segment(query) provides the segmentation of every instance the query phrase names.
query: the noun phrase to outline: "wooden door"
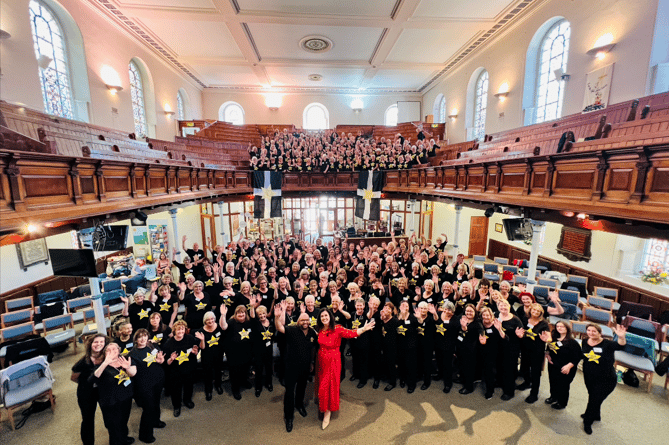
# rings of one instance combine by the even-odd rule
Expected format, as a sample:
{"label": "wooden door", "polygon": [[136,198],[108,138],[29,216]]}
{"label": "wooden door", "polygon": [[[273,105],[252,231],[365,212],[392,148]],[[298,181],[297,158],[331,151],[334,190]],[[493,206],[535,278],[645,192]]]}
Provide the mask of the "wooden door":
{"label": "wooden door", "polygon": [[474,255],[486,255],[487,247],[488,218],[484,216],[472,216],[471,218],[469,240],[469,247],[468,254],[470,257]]}
{"label": "wooden door", "polygon": [[[208,254],[213,248],[217,244],[216,235],[216,231],[215,216],[210,214],[201,214],[201,221],[202,245],[202,249]],[[211,242],[211,245],[209,245],[209,238]]]}

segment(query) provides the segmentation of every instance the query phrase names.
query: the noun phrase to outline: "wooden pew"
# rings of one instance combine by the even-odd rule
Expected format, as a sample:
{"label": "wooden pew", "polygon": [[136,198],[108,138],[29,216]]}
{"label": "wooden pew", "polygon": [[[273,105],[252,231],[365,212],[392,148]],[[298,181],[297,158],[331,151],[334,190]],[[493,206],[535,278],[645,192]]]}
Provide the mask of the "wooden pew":
{"label": "wooden pew", "polygon": [[20,151],[43,153],[50,153],[55,154],[52,148],[40,141],[31,138],[25,135],[16,132],[6,127],[0,125],[0,148],[5,150]]}

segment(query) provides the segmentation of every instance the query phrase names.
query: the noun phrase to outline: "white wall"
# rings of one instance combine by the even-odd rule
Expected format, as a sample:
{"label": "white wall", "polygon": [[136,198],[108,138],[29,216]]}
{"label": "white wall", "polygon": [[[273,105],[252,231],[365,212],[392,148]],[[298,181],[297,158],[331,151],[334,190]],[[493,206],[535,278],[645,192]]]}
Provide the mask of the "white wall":
{"label": "white wall", "polygon": [[[449,74],[423,96],[423,109],[432,109],[437,94],[444,93],[448,115],[454,108],[458,110],[458,118],[448,122],[448,134],[451,142],[460,142],[465,140],[466,89],[472,73],[481,66],[489,71],[489,85],[487,113],[485,132],[488,134],[524,125],[522,103],[526,52],[529,44],[537,29],[546,21],[557,16],[565,17],[571,24],[571,35],[567,71],[572,77],[567,81],[562,116],[581,111],[585,88],[585,74],[611,63],[615,63],[609,104],[617,103],[646,95],[647,89],[651,48],[656,13],[658,4],[657,0],[580,0],[566,1],[554,0],[545,2],[531,14],[484,49],[475,53],[471,59]],[[616,46],[602,62],[586,54],[600,36],[606,33],[612,33]],[[505,101],[501,102],[493,96],[504,82],[509,84],[510,93]]]}
{"label": "white wall", "polygon": [[[384,113],[389,106],[403,100],[419,100],[419,96],[397,95],[346,95],[287,93],[282,95],[282,106],[276,111],[269,110],[265,102],[265,96],[261,93],[248,93],[230,92],[218,89],[204,89],[203,94],[203,117],[207,119],[218,119],[218,112],[221,105],[229,100],[239,103],[245,110],[245,123],[270,124],[294,124],[298,127],[302,127],[304,108],[312,102],[319,102],[327,108],[329,113],[329,127],[333,128],[340,124],[351,124],[384,125]],[[350,103],[356,97],[360,97],[365,105],[361,112],[355,113],[351,108]],[[423,107],[423,115],[427,114]]]}
{"label": "white wall", "polygon": [[[163,112],[166,104],[176,111],[176,96],[179,88],[185,88],[191,106],[186,112],[188,118],[200,118],[202,114],[201,91],[185,75],[171,68],[143,45],[116,28],[89,3],[75,0],[59,0],[62,5],[78,24],[84,41],[91,98],[90,111],[90,123],[130,132],[134,131],[133,117],[128,74],[128,63],[134,57],[139,57],[148,67],[154,82],[155,93],[156,127],[156,137],[160,139],[173,140],[176,131],[176,121],[167,117]],[[0,81],[0,98],[7,101],[21,103],[33,109],[44,110],[38,75],[38,68],[34,53],[28,8],[29,0],[0,0],[0,28],[12,34],[10,39],[0,41],[1,48],[0,67],[2,74]],[[103,66],[110,66],[120,77],[123,90],[115,96],[108,91],[101,76]],[[112,115],[112,107],[118,108],[118,115]]]}

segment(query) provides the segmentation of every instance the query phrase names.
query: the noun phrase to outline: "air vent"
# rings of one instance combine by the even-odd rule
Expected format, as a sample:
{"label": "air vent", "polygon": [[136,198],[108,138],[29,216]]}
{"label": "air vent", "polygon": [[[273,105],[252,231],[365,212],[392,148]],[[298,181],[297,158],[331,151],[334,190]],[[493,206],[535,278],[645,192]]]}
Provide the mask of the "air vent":
{"label": "air vent", "polygon": [[310,74],[308,77],[309,80],[312,81],[317,82],[322,80],[323,76],[319,74]]}
{"label": "air vent", "polygon": [[321,36],[307,36],[300,40],[300,47],[304,50],[311,53],[323,53],[328,51],[332,48],[333,44],[331,40],[325,37]]}

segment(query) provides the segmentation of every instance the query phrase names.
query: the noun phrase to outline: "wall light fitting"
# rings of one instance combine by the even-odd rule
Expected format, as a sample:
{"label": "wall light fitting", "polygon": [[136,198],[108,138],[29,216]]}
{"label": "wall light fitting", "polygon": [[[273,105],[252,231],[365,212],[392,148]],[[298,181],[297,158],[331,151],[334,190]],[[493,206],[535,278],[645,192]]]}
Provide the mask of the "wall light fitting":
{"label": "wall light fitting", "polygon": [[0,29],[0,40],[3,40],[11,38],[11,34],[8,32],[4,30]]}
{"label": "wall light fitting", "polygon": [[123,89],[121,86],[117,85],[113,85],[105,84],[106,88],[110,91],[112,95],[116,95],[119,92],[123,90]]}

